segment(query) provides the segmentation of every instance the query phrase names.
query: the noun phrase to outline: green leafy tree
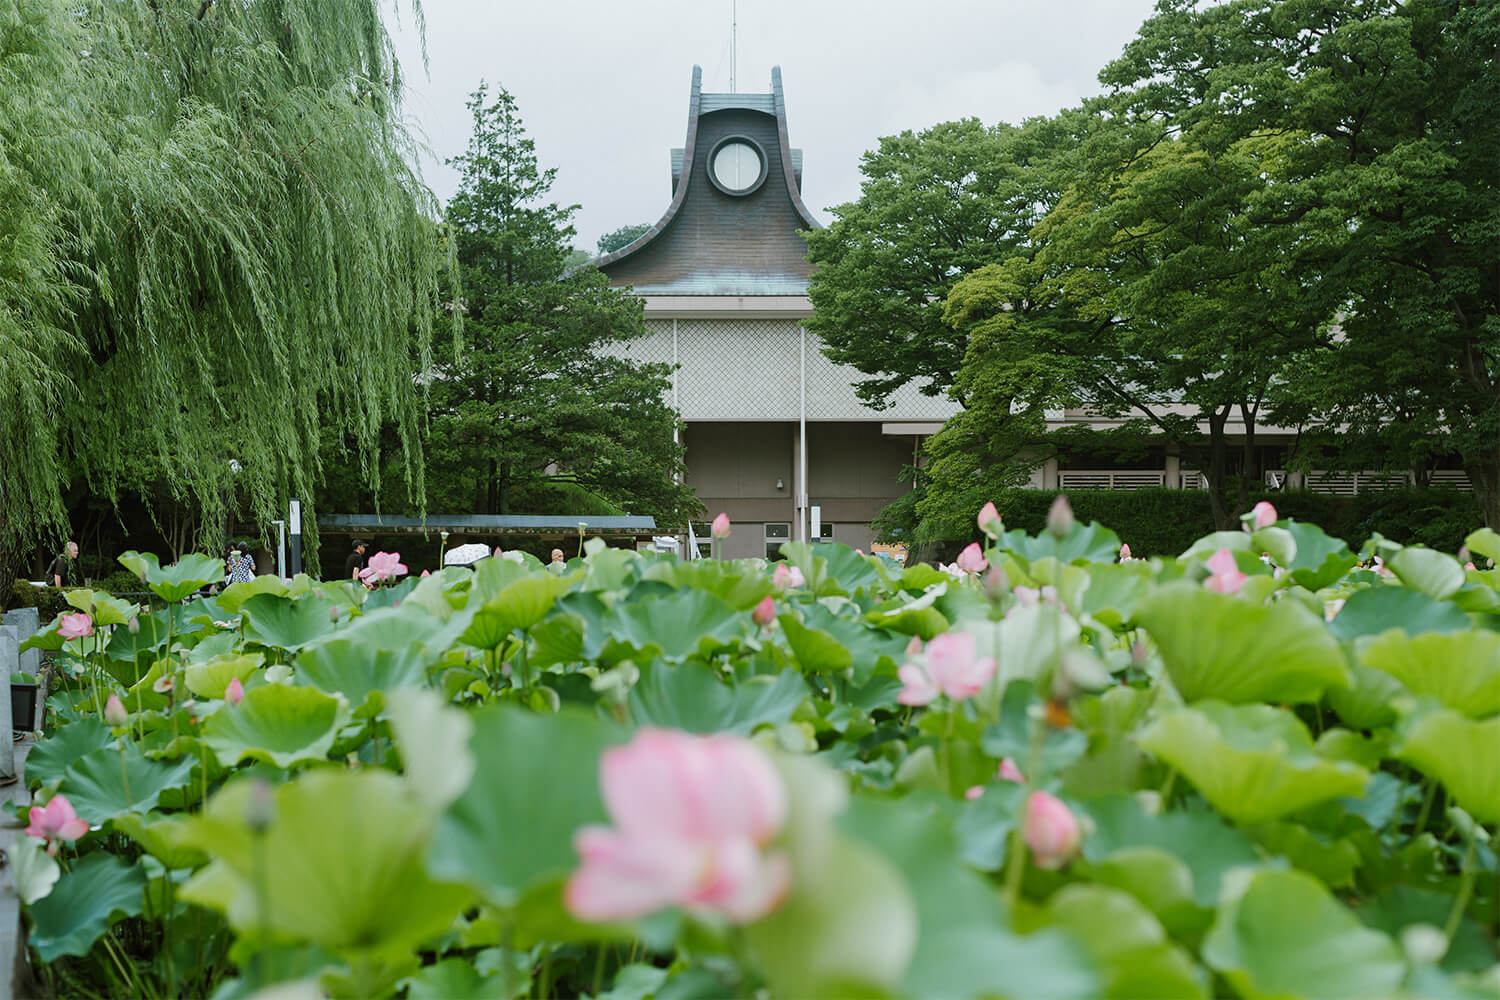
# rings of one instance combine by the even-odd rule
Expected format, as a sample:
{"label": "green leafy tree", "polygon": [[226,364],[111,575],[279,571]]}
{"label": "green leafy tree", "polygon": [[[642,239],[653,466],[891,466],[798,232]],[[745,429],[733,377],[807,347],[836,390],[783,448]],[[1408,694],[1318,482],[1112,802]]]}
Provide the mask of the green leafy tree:
{"label": "green leafy tree", "polygon": [[602,256],[620,249],[633,242],[648,231],[651,227],[649,223],[622,226],[600,237],[597,242],[598,252]]}
{"label": "green leafy tree", "polygon": [[676,526],[698,506],[681,481],[682,449],[675,439],[675,415],[664,403],[669,367],[634,363],[623,357],[622,344],[645,333],[642,302],[612,287],[595,269],[566,270],[574,210],[546,200],[556,169],[541,169],[511,94],[481,86],[468,101],[474,127],[467,152],[454,159],[462,178],[445,216],[454,237],[464,293],[465,346],[455,361],[438,363],[431,376],[434,498],[444,490],[467,490],[467,507],[492,515],[511,512],[516,492],[550,480],[579,484],[632,514],[654,514],[662,526]]}
{"label": "green leafy tree", "polygon": [[[235,493],[261,524],[277,515],[289,494],[310,498],[319,475],[320,427],[339,426],[364,450],[385,422],[413,442],[421,410],[408,373],[428,364],[442,253],[432,222],[436,206],[411,169],[413,147],[400,119],[401,77],[374,0],[324,0],[312,6],[259,0],[181,5],[140,1],[0,0],[0,363],[0,438],[7,458],[0,470],[0,578],[41,535],[66,531],[59,488],[70,479],[108,497],[156,488],[196,513],[201,544],[214,546]],[[231,461],[244,472],[239,491],[225,488]],[[420,479],[420,456],[412,450],[407,475]]]}

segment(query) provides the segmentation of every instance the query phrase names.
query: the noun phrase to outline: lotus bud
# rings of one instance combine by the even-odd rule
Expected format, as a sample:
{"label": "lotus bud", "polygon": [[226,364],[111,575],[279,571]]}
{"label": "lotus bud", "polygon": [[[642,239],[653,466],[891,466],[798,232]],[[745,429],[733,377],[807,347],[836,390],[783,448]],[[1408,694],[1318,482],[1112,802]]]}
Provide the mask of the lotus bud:
{"label": "lotus bud", "polygon": [[269,783],[263,779],[257,778],[252,781],[245,815],[246,821],[252,832],[258,835],[265,833],[275,820],[276,809],[273,791]]}
{"label": "lotus bud", "polygon": [[976,800],[982,796],[984,791],[983,787],[979,785],[975,785],[967,788],[964,794],[966,799],[970,801]]}
{"label": "lotus bud", "polygon": [[1003,523],[1000,515],[993,502],[986,502],[977,516],[977,525],[982,532],[991,538],[997,538],[1003,529]]}
{"label": "lotus bud", "polygon": [[992,600],[996,600],[1010,592],[1010,582],[1008,576],[1002,568],[997,565],[992,565],[983,578],[983,583],[987,596]]}
{"label": "lotus bud", "polygon": [[1060,540],[1068,536],[1073,529],[1075,522],[1075,515],[1065,494],[1059,494],[1052,504],[1047,516],[1046,527],[1048,532]]}
{"label": "lotus bud", "polygon": [[332,623],[337,623],[339,616],[339,609],[336,605],[330,608],[329,616]]}
{"label": "lotus bud", "polygon": [[238,677],[234,677],[227,686],[225,693],[225,701],[232,705],[239,705],[244,697],[244,689],[241,681]]}
{"label": "lotus bud", "polygon": [[1472,561],[1472,554],[1465,544],[1465,546],[1461,546],[1457,553],[1457,559],[1462,563],[1468,563]]}
{"label": "lotus bud", "polygon": [[137,616],[132,615],[127,624],[127,628],[130,634],[134,635],[139,633],[140,627],[139,621]]}
{"label": "lotus bud", "polygon": [[1019,784],[1024,784],[1026,779],[1015,763],[1010,757],[1006,757],[1001,760],[998,769],[998,777],[1002,780]]}
{"label": "lotus bud", "polygon": [[129,723],[129,716],[120,698],[115,693],[111,693],[106,702],[104,710],[105,721],[114,728],[125,728]]}
{"label": "lotus bud", "polygon": [[1119,556],[1120,562],[1128,561],[1132,558],[1131,551],[1128,543],[1122,543],[1120,549]]}
{"label": "lotus bud", "polygon": [[962,573],[977,575],[985,570],[989,564],[985,558],[981,549],[977,543],[972,543],[963,549],[956,561],[956,565]]}
{"label": "lotus bud", "polygon": [[775,621],[775,604],[773,598],[767,595],[758,603],[752,612],[752,620],[759,626],[764,628]]}
{"label": "lotus bud", "polygon": [[1063,802],[1045,791],[1032,792],[1027,802],[1023,831],[1024,838],[1038,866],[1045,870],[1055,870],[1064,866],[1076,854],[1081,843],[1082,833],[1077,819]]}
{"label": "lotus bud", "polygon": [[728,538],[731,533],[731,524],[726,512],[722,512],[713,519],[711,527],[712,537],[720,539]]}
{"label": "lotus bud", "polygon": [[1274,525],[1279,519],[1275,506],[1266,501],[1260,501],[1254,505],[1250,512],[1242,518],[1246,531],[1252,531],[1257,530]]}

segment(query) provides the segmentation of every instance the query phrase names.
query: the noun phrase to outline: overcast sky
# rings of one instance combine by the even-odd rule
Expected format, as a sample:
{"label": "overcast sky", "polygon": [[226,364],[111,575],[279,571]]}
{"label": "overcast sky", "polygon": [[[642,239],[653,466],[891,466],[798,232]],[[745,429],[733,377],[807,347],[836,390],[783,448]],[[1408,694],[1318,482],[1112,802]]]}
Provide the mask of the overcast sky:
{"label": "overcast sky", "polygon": [[[621,225],[657,221],[670,201],[669,149],[683,145],[692,66],[702,65],[704,91],[729,91],[731,0],[554,0],[545,3],[492,0],[425,0],[427,68],[423,69],[418,38],[408,11],[392,29],[408,81],[406,116],[433,152],[421,168],[428,185],[445,201],[456,187],[457,175],[440,161],[464,150],[470,129],[466,95],[483,79],[513,92],[542,164],[558,168],[554,199],[579,204],[577,245],[592,252],[599,236]],[[781,66],[791,145],[804,149],[803,200],[826,223],[829,207],[858,198],[860,156],[883,136],[972,115],[990,123],[1052,113],[1100,90],[1096,74],[1129,41],[1152,7],[1152,0],[948,0],[930,5],[894,0],[739,0],[736,89],[742,93],[769,93],[771,66]]]}

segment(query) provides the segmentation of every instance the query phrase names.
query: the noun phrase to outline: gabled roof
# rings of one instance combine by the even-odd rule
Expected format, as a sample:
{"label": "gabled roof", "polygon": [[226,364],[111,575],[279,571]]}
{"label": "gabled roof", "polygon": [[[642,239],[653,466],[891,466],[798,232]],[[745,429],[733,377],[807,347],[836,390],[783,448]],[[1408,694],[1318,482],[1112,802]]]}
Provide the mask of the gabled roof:
{"label": "gabled roof", "polygon": [[[811,268],[799,230],[821,227],[800,197],[801,151],[789,148],[785,106],[779,67],[773,68],[770,94],[721,94],[701,92],[701,68],[693,67],[686,140],[681,150],[672,150],[673,197],[662,218],[636,241],[593,262],[618,286],[629,285],[643,295],[804,295]],[[727,195],[710,180],[708,158],[720,142],[732,138],[748,139],[765,154],[765,180],[748,195]]]}

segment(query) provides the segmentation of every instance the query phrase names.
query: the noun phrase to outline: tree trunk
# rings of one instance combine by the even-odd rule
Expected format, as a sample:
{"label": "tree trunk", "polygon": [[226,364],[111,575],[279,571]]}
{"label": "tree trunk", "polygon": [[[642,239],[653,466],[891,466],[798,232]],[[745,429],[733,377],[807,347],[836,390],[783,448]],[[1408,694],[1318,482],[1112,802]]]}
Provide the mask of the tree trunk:
{"label": "tree trunk", "polygon": [[499,481],[498,506],[496,513],[503,515],[508,513],[510,490],[510,463],[507,461],[502,463]]}
{"label": "tree trunk", "polygon": [[1500,445],[1472,453],[1466,457],[1465,470],[1479,500],[1483,514],[1485,525],[1495,531],[1500,531]]}
{"label": "tree trunk", "polygon": [[1245,428],[1245,437],[1242,452],[1242,458],[1237,497],[1232,516],[1236,521],[1250,507],[1248,492],[1252,474],[1259,476],[1259,467],[1255,460],[1255,414],[1246,406],[1242,406],[1241,411]]}
{"label": "tree trunk", "polygon": [[488,461],[488,475],[486,479],[486,491],[483,512],[491,515],[499,513],[499,503],[498,482],[499,474],[497,461],[493,458]]}
{"label": "tree trunk", "polygon": [[1216,410],[1208,414],[1209,429],[1209,460],[1205,473],[1211,510],[1216,530],[1233,530],[1238,527],[1237,518],[1228,498],[1227,477],[1227,442],[1223,431],[1230,411],[1226,408],[1222,413]]}

